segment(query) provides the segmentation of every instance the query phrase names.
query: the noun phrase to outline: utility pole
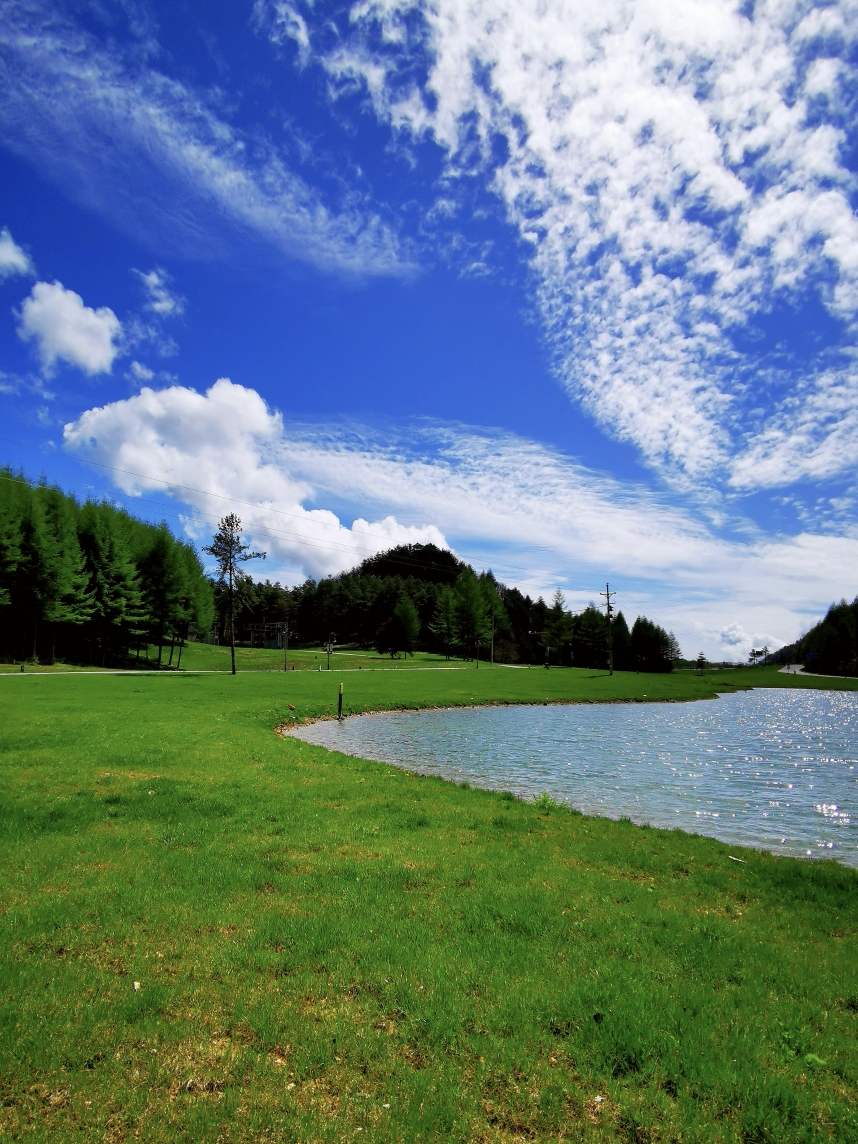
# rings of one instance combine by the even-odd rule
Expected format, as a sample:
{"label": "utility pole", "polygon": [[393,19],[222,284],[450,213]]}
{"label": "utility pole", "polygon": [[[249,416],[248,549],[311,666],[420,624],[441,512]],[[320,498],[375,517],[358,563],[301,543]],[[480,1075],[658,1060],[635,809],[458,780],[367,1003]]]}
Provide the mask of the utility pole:
{"label": "utility pole", "polygon": [[608,625],[608,645],[609,675],[613,675],[612,624],[612,620],[613,610],[612,599],[616,594],[616,592],[611,592],[607,582],[605,593],[598,593],[606,599],[606,613]]}

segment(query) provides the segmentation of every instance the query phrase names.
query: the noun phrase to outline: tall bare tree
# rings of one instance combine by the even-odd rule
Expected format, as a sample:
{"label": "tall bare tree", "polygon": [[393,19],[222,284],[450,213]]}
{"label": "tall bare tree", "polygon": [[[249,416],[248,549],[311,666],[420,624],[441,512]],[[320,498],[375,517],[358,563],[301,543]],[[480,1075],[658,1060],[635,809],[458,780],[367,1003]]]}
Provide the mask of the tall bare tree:
{"label": "tall bare tree", "polygon": [[235,587],[239,572],[239,564],[255,559],[267,557],[265,552],[250,552],[250,546],[242,543],[240,518],[235,514],[229,514],[221,520],[211,545],[204,547],[203,551],[212,555],[216,560],[218,567],[218,580],[227,587],[229,620],[232,674],[236,675],[235,658],[235,634],[234,627],[235,605]]}

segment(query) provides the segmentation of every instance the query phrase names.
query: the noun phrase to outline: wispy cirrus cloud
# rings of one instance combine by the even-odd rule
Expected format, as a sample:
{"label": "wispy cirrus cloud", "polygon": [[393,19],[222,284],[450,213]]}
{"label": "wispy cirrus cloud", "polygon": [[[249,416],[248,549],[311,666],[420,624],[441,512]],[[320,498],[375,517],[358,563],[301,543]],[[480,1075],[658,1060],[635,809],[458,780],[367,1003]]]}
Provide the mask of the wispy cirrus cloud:
{"label": "wispy cirrus cloud", "polygon": [[[257,546],[270,552],[265,572],[295,581],[348,569],[370,553],[411,541],[449,543],[466,558],[535,594],[563,587],[570,603],[585,606],[607,577],[622,590],[621,606],[628,613],[644,612],[675,629],[687,652],[704,650],[712,657],[745,655],[752,642],[776,646],[797,637],[848,585],[858,554],[858,538],[810,533],[775,539],[752,535],[719,536],[688,514],[640,486],[623,484],[585,468],[559,452],[508,433],[424,423],[401,430],[288,423],[253,390],[222,379],[204,394],[176,385],[90,410],[65,428],[66,447],[76,456],[118,468],[112,479],[128,494],[167,489],[176,500],[210,516],[235,507]],[[186,527],[196,538],[207,534],[207,526],[189,518]],[[338,504],[338,513],[313,506],[321,503]],[[354,517],[350,528],[341,522],[347,512]]]}
{"label": "wispy cirrus cloud", "polygon": [[[732,481],[734,487],[770,486],[845,472],[858,461],[858,400],[854,357],[843,350],[858,329],[858,187],[849,155],[858,97],[858,9],[852,0],[821,4],[806,0],[765,0],[752,6],[709,0],[572,0],[546,5],[540,0],[436,0],[360,0],[333,34],[310,0],[258,0],[272,40],[294,39],[304,61],[316,54],[336,89],[361,89],[403,142],[429,136],[446,154],[445,199],[455,198],[455,182],[480,170],[531,249],[541,315],[559,375],[571,393],[610,432],[637,445],[648,462],[681,483]],[[824,346],[791,355],[766,344],[759,327],[779,313],[786,328],[802,321],[809,300],[817,303],[835,329]]]}
{"label": "wispy cirrus cloud", "polygon": [[124,47],[114,35],[97,40],[59,5],[10,1],[0,13],[0,136],[5,145],[53,177],[67,191],[136,236],[146,235],[154,247],[201,257],[236,252],[248,235],[285,255],[330,271],[356,275],[401,274],[410,270],[397,237],[364,193],[354,189],[334,205],[297,173],[260,129],[245,135],[203,94],[157,69],[159,50],[150,33],[132,35]]}

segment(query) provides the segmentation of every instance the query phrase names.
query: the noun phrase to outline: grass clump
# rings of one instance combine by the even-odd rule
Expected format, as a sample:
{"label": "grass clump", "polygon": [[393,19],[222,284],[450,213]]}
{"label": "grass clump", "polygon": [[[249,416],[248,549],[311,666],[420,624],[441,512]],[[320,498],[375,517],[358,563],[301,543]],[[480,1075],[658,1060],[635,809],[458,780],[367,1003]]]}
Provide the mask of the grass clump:
{"label": "grass clump", "polygon": [[[278,722],[328,713],[337,696],[329,677],[290,675],[6,679],[0,691],[2,914],[0,1058],[0,1135],[11,1140],[437,1141],[822,1141],[858,1139],[857,875],[832,863],[806,863],[728,848],[715,840],[572,814],[342,756],[272,733]],[[671,685],[657,677],[600,678],[590,673],[485,671],[478,674],[351,675],[350,709],[642,696]],[[706,693],[698,679],[674,680],[674,696]]]}

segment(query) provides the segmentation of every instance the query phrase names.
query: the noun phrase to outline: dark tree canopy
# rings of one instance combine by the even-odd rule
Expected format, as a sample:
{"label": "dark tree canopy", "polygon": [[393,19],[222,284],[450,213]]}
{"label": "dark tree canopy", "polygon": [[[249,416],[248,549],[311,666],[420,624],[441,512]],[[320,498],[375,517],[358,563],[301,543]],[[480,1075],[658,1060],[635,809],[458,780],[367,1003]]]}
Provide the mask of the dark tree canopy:
{"label": "dark tree canopy", "polygon": [[398,546],[363,561],[353,574],[361,577],[370,576],[381,579],[392,577],[406,578],[410,576],[434,584],[454,584],[465,566],[450,550],[438,548],[435,544],[412,544]]}
{"label": "dark tree canopy", "polygon": [[791,653],[782,659],[802,661],[809,671],[825,674],[858,675],[858,596],[850,604],[843,600],[839,603],[831,605],[826,615],[798,644],[782,651]]}
{"label": "dark tree canopy", "polygon": [[29,481],[21,474],[4,468],[0,472],[0,655],[7,660],[52,660],[57,657],[75,662],[121,663],[152,643],[158,646],[158,662],[168,645],[170,660],[192,631],[205,636],[213,619],[213,592],[194,548],[174,537],[164,525],[152,526],[107,503],[78,502],[58,489]]}
{"label": "dark tree canopy", "polygon": [[[537,665],[548,664],[607,669],[609,628],[603,611],[592,603],[576,615],[557,591],[549,604],[500,583],[490,571],[478,573],[452,553],[433,545],[402,545],[366,560],[350,572],[289,588],[247,575],[245,562],[263,554],[250,552],[236,515],[225,517],[207,550],[217,559],[218,576],[208,580],[193,547],[175,538],[165,525],[150,525],[107,503],[80,503],[56,489],[37,485],[8,470],[0,471],[0,655],[8,659],[61,657],[82,662],[120,663],[155,644],[158,664],[172,665],[185,640],[206,635],[212,625],[219,642],[277,646],[286,635],[292,645],[352,644],[402,656],[417,650]],[[669,671],[680,652],[672,635],[642,616],[630,630],[621,612],[611,626],[616,670]],[[833,608],[815,652],[818,663],[839,663],[854,652],[854,604]]]}

